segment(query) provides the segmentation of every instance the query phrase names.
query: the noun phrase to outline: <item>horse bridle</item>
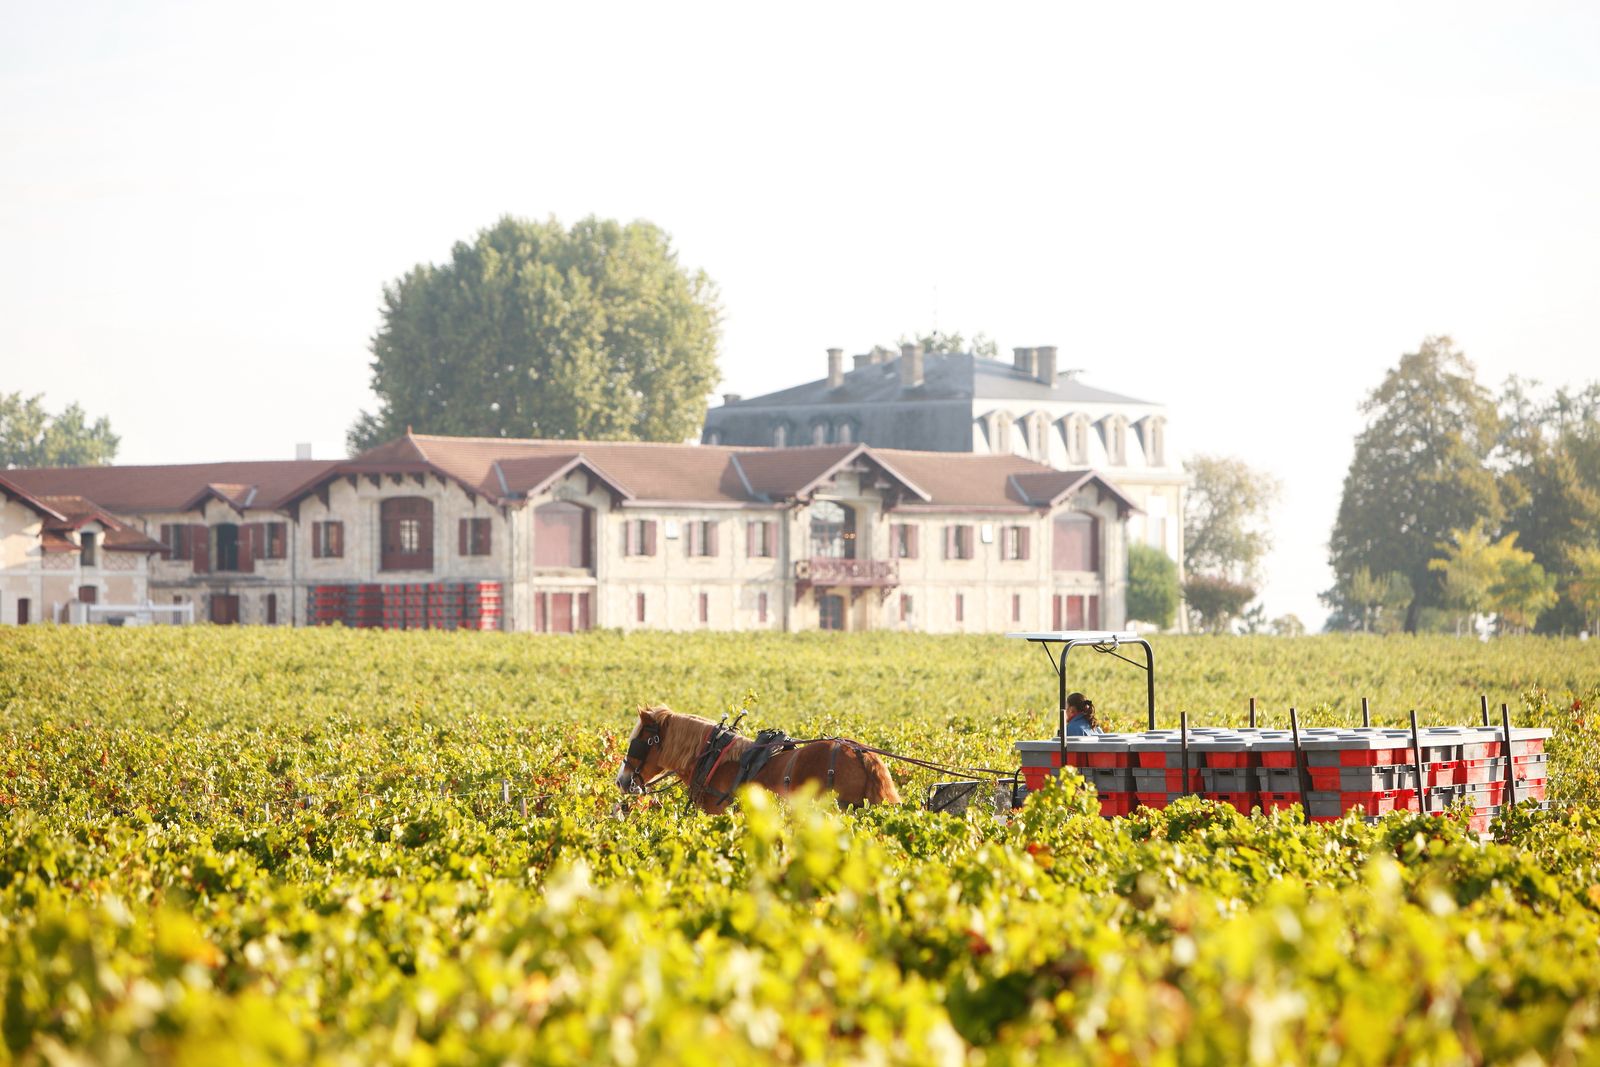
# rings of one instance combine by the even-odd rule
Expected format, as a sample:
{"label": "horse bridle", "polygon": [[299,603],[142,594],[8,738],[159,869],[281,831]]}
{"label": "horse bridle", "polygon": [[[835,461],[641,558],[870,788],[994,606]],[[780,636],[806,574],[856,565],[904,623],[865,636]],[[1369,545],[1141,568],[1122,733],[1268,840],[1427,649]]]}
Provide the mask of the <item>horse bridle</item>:
{"label": "horse bridle", "polygon": [[645,793],[648,785],[640,780],[640,775],[648,758],[650,748],[660,745],[662,738],[662,732],[659,723],[641,719],[640,731],[630,742],[623,764],[625,770],[632,764],[629,781],[630,791]]}

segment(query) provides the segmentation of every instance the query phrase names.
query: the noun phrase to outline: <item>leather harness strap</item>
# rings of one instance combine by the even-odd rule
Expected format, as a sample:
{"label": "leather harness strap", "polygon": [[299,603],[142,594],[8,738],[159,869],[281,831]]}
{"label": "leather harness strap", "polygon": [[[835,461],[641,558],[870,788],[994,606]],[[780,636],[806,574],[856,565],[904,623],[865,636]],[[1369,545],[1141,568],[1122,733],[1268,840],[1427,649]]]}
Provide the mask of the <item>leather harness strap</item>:
{"label": "leather harness strap", "polygon": [[826,785],[828,789],[832,789],[834,784],[835,776],[835,763],[840,745],[834,743],[829,745],[830,754],[826,778]]}

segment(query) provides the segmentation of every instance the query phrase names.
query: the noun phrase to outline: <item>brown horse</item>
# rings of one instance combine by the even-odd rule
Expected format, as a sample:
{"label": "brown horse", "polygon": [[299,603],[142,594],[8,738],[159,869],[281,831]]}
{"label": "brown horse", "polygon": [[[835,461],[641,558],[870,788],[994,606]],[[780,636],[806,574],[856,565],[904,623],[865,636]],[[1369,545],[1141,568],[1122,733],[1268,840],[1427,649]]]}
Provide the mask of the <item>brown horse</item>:
{"label": "brown horse", "polygon": [[793,748],[778,740],[763,746],[734,733],[719,752],[716,746],[728,732],[703,717],[673,712],[664,706],[641,708],[616,780],[618,787],[637,794],[666,774],[677,774],[688,785],[691,802],[710,814],[721,812],[731,804],[747,758],[768,757],[748,780],[780,795],[791,794],[811,782],[837,794],[841,806],[899,803],[901,798],[881,757],[848,740],[828,738],[793,743]]}

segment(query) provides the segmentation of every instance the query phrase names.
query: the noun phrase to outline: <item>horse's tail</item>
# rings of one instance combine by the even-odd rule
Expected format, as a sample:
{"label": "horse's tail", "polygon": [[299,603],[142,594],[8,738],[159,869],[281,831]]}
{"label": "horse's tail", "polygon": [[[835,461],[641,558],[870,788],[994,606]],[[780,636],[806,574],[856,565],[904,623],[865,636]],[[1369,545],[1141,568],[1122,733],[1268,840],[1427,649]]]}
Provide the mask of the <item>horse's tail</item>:
{"label": "horse's tail", "polygon": [[875,753],[862,751],[860,754],[866,775],[866,782],[864,799],[873,805],[886,804],[899,804],[902,799],[883,759]]}

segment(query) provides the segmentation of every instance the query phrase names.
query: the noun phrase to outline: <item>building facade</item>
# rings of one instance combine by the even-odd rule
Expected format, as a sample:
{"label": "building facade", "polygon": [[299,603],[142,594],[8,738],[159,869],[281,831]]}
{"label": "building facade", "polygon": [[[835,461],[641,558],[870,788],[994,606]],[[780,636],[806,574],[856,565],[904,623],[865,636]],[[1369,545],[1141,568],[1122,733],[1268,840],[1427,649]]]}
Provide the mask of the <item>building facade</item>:
{"label": "building facade", "polygon": [[[1121,626],[1125,621],[1126,528],[1135,506],[1121,488],[1092,469],[1059,470],[1014,453],[949,455],[842,443],[790,448],[453,438],[407,435],[348,460],[12,471],[17,491],[37,500],[64,494],[90,501],[144,544],[148,561],[141,593],[157,604],[192,605],[196,619],[218,623],[437,626],[564,632],[600,627],[728,630],[899,629],[940,632]],[[18,512],[24,542],[34,527]]]}
{"label": "building facade", "polygon": [[986,455],[1016,455],[1062,470],[1092,468],[1113,481],[1139,509],[1129,518],[1130,540],[1158,547],[1182,565],[1185,472],[1169,438],[1166,406],[1088,386],[1075,371],[1060,372],[1056,347],[1016,348],[1011,364],[965,353],[924,353],[917,345],[903,345],[898,354],[883,348],[855,356],[847,370],[843,349],[828,349],[826,377],[756,398],[727,394],[722,405],[708,411],[701,438],[707,444],[778,447],[814,446],[832,443],[863,443],[872,447]]}

